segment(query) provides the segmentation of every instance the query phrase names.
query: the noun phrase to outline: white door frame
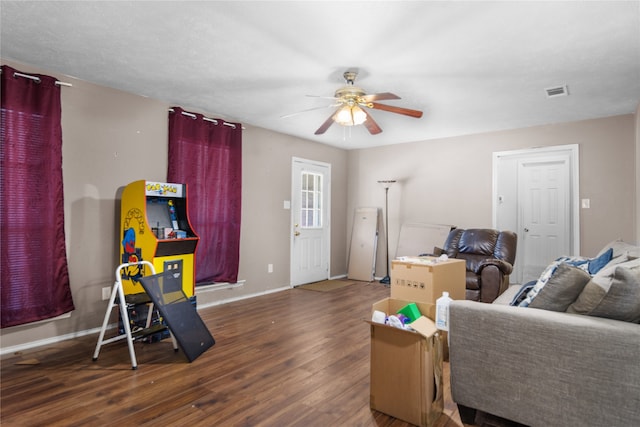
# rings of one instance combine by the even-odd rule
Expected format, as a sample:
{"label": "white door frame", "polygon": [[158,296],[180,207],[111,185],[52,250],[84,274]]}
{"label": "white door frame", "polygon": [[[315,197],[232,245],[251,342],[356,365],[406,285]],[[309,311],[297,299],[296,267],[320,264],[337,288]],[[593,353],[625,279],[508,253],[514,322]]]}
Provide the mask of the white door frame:
{"label": "white door frame", "polygon": [[[570,235],[571,255],[578,255],[580,251],[580,217],[579,166],[579,144],[569,144],[565,145],[553,146],[498,152],[493,152],[492,191],[492,222],[494,228],[500,228],[498,213],[498,207],[503,201],[502,189],[499,180],[499,168],[501,159],[510,159],[515,161],[554,157],[568,154],[570,161],[569,183],[570,217],[571,226]],[[517,228],[520,226],[519,210],[520,206],[516,206],[507,213],[514,222],[515,231],[520,237],[524,231]],[[522,272],[517,262],[514,267],[516,271],[516,279]],[[517,194],[512,195],[517,198]],[[520,238],[518,244],[520,247]]]}
{"label": "white door frame", "polygon": [[296,189],[295,181],[299,179],[296,175],[296,164],[309,165],[310,167],[317,166],[322,168],[326,168],[324,195],[326,196],[326,200],[323,206],[324,228],[323,244],[324,252],[321,257],[326,260],[326,275],[323,279],[328,279],[330,274],[331,222],[331,164],[297,157],[292,157],[291,170],[292,175],[291,188],[291,211],[290,234],[290,288],[302,283],[294,282],[295,271],[299,269],[295,263],[296,261],[294,245],[297,231],[295,226],[298,222],[298,218],[295,217],[297,210],[295,206],[295,200],[301,198],[295,193]]}

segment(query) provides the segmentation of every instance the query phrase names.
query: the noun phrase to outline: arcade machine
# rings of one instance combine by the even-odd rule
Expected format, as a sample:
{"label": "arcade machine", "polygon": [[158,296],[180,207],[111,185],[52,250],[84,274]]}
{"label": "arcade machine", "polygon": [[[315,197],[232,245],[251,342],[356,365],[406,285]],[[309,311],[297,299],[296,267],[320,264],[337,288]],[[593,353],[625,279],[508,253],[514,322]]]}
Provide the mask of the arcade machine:
{"label": "arcade machine", "polygon": [[[130,183],[124,188],[121,201],[120,256],[121,263],[134,263],[144,260],[151,262],[156,272],[160,273],[170,270],[178,270],[182,278],[182,288],[185,295],[190,298],[194,295],[195,277],[195,253],[199,238],[190,225],[188,214],[187,186],[183,184],[155,182],[142,180]],[[137,264],[123,271],[122,284],[125,295],[145,293],[138,280],[145,275],[144,264]]]}

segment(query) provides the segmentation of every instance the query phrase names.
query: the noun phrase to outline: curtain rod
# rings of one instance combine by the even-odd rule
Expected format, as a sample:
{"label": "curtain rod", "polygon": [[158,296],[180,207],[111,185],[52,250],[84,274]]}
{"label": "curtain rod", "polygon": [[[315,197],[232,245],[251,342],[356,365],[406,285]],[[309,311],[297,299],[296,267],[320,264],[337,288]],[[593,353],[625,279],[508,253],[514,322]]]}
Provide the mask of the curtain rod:
{"label": "curtain rod", "polygon": [[[39,77],[31,75],[20,73],[18,72],[14,72],[13,75],[15,77],[22,77],[36,81],[38,83],[40,83],[41,79]],[[56,80],[55,84],[59,86],[72,87],[71,83],[64,82]]]}
{"label": "curtain rod", "polygon": [[[196,119],[197,117],[195,114],[184,111],[181,111],[181,114],[191,118]],[[217,119],[208,118],[203,116],[203,120],[211,122],[217,125],[219,123]],[[223,125],[231,127],[234,129],[236,128],[236,125],[232,123],[229,123],[223,120],[222,123]],[[171,108],[167,111],[172,112],[176,112]],[[245,127],[241,125],[241,129],[245,130]]]}

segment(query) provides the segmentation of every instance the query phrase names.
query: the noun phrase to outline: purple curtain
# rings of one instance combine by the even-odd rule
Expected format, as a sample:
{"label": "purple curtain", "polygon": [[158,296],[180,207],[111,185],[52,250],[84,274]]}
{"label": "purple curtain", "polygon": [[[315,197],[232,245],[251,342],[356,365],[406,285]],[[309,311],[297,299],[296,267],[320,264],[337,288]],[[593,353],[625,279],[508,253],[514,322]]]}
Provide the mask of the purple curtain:
{"label": "purple curtain", "polygon": [[196,283],[221,282],[237,282],[239,258],[241,205],[242,159],[242,129],[240,124],[225,123],[221,119],[215,123],[209,120],[204,120],[202,115],[189,113],[185,116],[182,109],[173,106],[173,112],[169,112],[168,182],[187,184],[189,216],[192,228],[201,238],[196,252],[195,269]]}
{"label": "purple curtain", "polygon": [[3,65],[1,79],[0,186],[0,234],[1,270],[0,277],[1,299],[1,327],[8,327],[54,317],[75,310],[70,289],[65,243],[62,165],[62,142],[60,89],[52,77],[37,75],[39,81],[17,76],[13,68]]}

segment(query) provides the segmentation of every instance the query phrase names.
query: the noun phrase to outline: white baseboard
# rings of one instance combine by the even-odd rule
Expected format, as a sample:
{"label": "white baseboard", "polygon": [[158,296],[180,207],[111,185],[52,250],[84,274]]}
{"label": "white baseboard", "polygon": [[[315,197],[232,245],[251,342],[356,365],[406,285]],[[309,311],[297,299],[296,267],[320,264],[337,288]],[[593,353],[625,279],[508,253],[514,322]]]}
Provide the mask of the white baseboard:
{"label": "white baseboard", "polygon": [[200,285],[196,286],[195,291],[196,295],[208,292],[227,289],[234,289],[239,287],[243,287],[246,282],[245,280],[241,280],[235,283],[224,282],[207,284],[208,285]]}
{"label": "white baseboard", "polygon": [[[291,287],[287,286],[286,287],[282,287],[259,292],[225,299],[220,300],[211,302],[204,304],[197,304],[197,308],[198,310],[210,307],[224,304],[232,302],[246,299],[269,294],[279,292],[286,290],[291,289]],[[198,293],[198,289],[196,289],[196,298]]]}
{"label": "white baseboard", "polygon": [[[0,347],[0,356],[30,349],[41,346],[50,345],[55,343],[88,335],[100,333],[101,327],[78,331],[71,333],[47,338],[7,347]],[[282,291],[292,288],[288,286],[277,288],[241,296],[230,298],[220,300],[201,305],[197,304],[198,310],[227,303]],[[228,289],[243,286],[245,282],[244,280],[234,284],[220,284],[208,285],[196,288],[196,297],[199,293],[206,292],[210,292],[223,289]],[[116,328],[117,324],[110,324],[108,329]]]}
{"label": "white baseboard", "polygon": [[[56,336],[30,342],[7,347],[0,348],[0,356],[4,356],[4,355],[18,352],[41,346],[50,345],[55,343],[88,335],[100,333],[101,327],[96,328],[94,328]],[[118,326],[115,324],[111,324],[108,328],[114,328]],[[91,355],[87,355],[89,358]]]}

